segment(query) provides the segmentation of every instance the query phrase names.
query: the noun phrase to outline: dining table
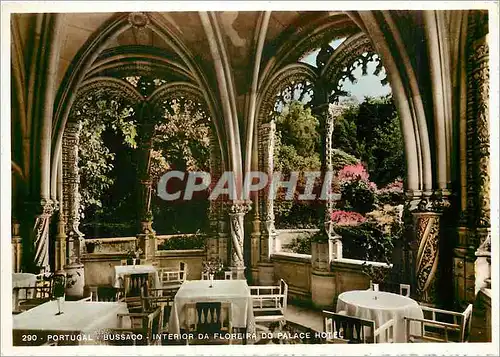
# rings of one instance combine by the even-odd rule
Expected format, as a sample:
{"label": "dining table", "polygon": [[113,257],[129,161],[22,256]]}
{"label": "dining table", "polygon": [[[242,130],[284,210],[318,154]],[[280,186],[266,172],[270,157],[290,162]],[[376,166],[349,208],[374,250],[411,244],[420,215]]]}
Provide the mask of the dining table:
{"label": "dining table", "polygon": [[[394,320],[394,342],[398,343],[402,343],[406,342],[405,316],[423,319],[423,313],[422,309],[416,301],[408,297],[392,293],[382,291],[362,290],[355,290],[341,293],[338,297],[336,308],[336,313],[342,313],[351,316],[375,321],[375,329],[392,319]],[[410,327],[412,333],[418,334],[419,329],[418,323],[413,323]]]}
{"label": "dining table", "polygon": [[40,345],[54,343],[61,345],[105,344],[106,329],[123,328],[131,327],[130,317],[123,318],[121,322],[116,314],[125,314],[129,313],[126,302],[100,302],[78,301],[63,301],[60,308],[56,300],[51,300],[19,314],[13,316],[13,346],[19,346]]}
{"label": "dining table", "polygon": [[[245,332],[245,336],[249,336],[255,333],[255,321],[251,294],[246,280],[217,280],[213,281],[207,280],[190,280],[182,283],[174,298],[169,320],[169,334],[180,334],[181,329],[186,329],[186,319],[184,306],[188,303],[209,302],[227,302],[232,303],[232,326],[236,328],[242,328]],[[246,341],[253,342],[250,336]]]}

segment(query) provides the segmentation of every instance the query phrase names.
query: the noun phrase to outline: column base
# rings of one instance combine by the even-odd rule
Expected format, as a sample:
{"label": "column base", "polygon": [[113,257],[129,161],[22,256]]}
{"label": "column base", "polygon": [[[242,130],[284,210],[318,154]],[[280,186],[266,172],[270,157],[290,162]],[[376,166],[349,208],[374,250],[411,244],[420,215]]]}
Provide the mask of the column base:
{"label": "column base", "polygon": [[67,276],[67,280],[66,295],[70,297],[83,297],[85,280],[84,275],[84,265],[79,263],[73,263],[68,265],[64,266],[64,271],[66,271]]}
{"label": "column base", "polygon": [[243,266],[234,266],[230,268],[232,269],[231,270],[233,278],[239,280],[246,280],[245,273],[245,267]]}

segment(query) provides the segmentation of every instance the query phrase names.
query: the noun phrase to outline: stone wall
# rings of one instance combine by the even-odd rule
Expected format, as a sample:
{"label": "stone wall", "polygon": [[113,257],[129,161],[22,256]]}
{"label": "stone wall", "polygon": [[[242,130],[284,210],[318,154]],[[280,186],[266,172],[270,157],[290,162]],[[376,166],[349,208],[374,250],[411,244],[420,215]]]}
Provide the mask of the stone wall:
{"label": "stone wall", "polygon": [[[125,251],[118,253],[97,253],[87,254],[81,259],[84,265],[85,275],[85,285],[89,286],[112,285],[114,274],[114,266],[121,265],[121,261],[128,258]],[[201,280],[202,262],[205,258],[205,250],[172,250],[170,251],[161,251],[157,252],[155,265],[159,267],[165,267],[178,268],[180,262],[184,262],[188,270],[187,279],[192,280]]]}
{"label": "stone wall", "polygon": [[[343,292],[354,290],[365,290],[369,288],[369,277],[362,270],[363,261],[351,259],[334,259],[329,270],[318,270],[313,268],[311,262],[311,255],[299,254],[281,252],[272,255],[271,259],[274,267],[274,280],[276,284],[280,279],[284,279],[289,285],[289,297],[317,308],[326,308],[335,309],[337,297]],[[376,262],[367,262],[371,265],[378,266],[385,266],[385,264]]]}
{"label": "stone wall", "polygon": [[311,297],[311,256],[304,254],[297,254],[281,252],[270,256],[274,267],[274,273],[275,281],[278,282],[281,278],[289,284],[289,298],[305,301],[310,301]]}

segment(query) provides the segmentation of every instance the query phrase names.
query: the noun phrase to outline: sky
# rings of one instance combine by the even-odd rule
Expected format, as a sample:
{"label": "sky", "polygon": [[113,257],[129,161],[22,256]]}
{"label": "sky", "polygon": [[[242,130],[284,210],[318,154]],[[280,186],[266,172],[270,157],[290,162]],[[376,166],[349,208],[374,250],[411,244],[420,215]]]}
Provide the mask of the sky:
{"label": "sky", "polygon": [[[352,84],[348,79],[344,83],[343,89],[350,93],[353,96],[360,102],[363,102],[365,96],[375,97],[384,96],[392,92],[389,85],[383,86],[380,81],[385,77],[385,70],[381,71],[378,76],[372,75],[376,67],[376,62],[370,62],[368,65],[368,73],[366,76],[362,76],[362,71],[360,67],[354,70],[353,74],[357,80],[357,84]],[[299,61],[306,63],[316,67],[316,58],[320,49],[319,49],[312,52]],[[346,39],[339,39],[331,42],[330,45],[335,49]]]}

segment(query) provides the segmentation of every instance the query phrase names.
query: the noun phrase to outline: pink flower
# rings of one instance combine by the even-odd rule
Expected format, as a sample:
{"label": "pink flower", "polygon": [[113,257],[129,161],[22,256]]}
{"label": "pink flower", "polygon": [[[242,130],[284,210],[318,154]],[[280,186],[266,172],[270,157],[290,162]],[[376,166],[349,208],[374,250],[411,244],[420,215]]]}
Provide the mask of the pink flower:
{"label": "pink flower", "polygon": [[369,175],[364,166],[360,163],[353,165],[346,165],[339,171],[337,176],[339,181],[344,182],[354,181],[357,180],[368,181]]}
{"label": "pink flower", "polygon": [[332,212],[331,217],[332,222],[335,224],[342,226],[355,226],[360,224],[366,221],[366,218],[360,214],[356,212],[351,212],[339,210],[335,210],[337,211]]}

